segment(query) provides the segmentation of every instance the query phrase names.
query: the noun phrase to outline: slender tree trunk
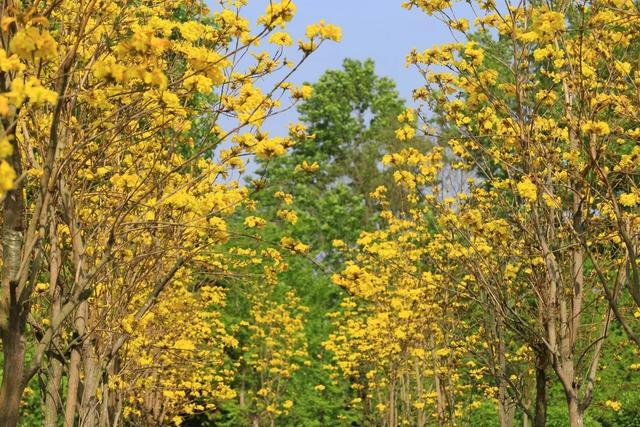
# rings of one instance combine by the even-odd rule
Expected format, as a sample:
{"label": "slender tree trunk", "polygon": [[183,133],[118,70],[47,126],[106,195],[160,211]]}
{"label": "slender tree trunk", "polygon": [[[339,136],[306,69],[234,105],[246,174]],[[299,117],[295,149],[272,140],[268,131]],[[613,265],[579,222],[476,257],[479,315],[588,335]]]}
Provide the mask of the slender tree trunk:
{"label": "slender tree trunk", "polygon": [[67,393],[64,422],[64,427],[73,427],[74,423],[78,394],[80,371],[80,352],[76,345],[71,351],[69,366]]}
{"label": "slender tree trunk", "polygon": [[44,427],[56,427],[58,424],[58,409],[62,407],[60,399],[60,381],[62,378],[62,363],[58,360],[52,357],[49,362],[49,373],[47,377],[47,382],[46,395],[44,403]]}
{"label": "slender tree trunk", "polygon": [[389,426],[394,427],[397,425],[395,417],[396,401],[396,384],[397,380],[394,372],[393,380],[390,385],[388,406]]}
{"label": "slender tree trunk", "polygon": [[[417,396],[423,396],[423,388],[421,374],[418,359],[415,359],[416,388]],[[424,409],[417,409],[417,427],[424,427],[426,423]]]}
{"label": "slender tree trunk", "polygon": [[98,423],[99,427],[107,427],[110,425],[109,404],[110,395],[108,385],[108,375],[105,374],[101,382],[102,400],[100,404],[100,417]]}
{"label": "slender tree trunk", "polygon": [[578,398],[570,393],[567,393],[567,401],[569,413],[569,421],[570,427],[584,427],[583,419],[583,415],[582,411],[579,407]]}
{"label": "slender tree trunk", "polygon": [[433,361],[434,383],[436,394],[436,407],[438,422],[438,426],[444,426],[446,419],[446,400],[440,378],[438,374],[438,360],[434,344],[432,340],[432,355]]}
{"label": "slender tree trunk", "polygon": [[498,343],[497,353],[498,359],[498,366],[500,371],[497,376],[499,378],[498,391],[499,423],[501,427],[513,427],[515,408],[513,403],[510,398],[508,391],[508,385],[506,379],[507,372],[506,349],[502,319],[498,316],[494,319],[496,336]]}
{"label": "slender tree trunk", "polygon": [[[19,185],[7,193],[3,202],[2,223],[2,264],[0,298],[0,334],[4,357],[2,383],[0,387],[0,427],[12,427],[18,424],[20,400],[26,384],[24,376],[25,364],[25,345],[23,339],[30,302],[21,300],[22,296],[18,285],[21,265],[23,258],[22,254],[25,228],[23,186]],[[8,123],[4,120],[1,127],[12,142],[13,152],[9,159],[10,164],[19,177],[22,172],[22,166],[19,148],[16,143],[15,132],[15,124]]]}
{"label": "slender tree trunk", "polygon": [[[61,393],[60,387],[63,370],[63,365],[61,361],[54,357],[49,357],[49,364],[46,388],[45,405],[45,418],[44,423],[45,427],[56,427],[58,419],[58,411],[62,408]],[[53,319],[59,317],[61,308],[62,288],[59,281],[59,275],[62,261],[57,234],[57,224],[55,220],[55,214],[51,214],[50,235],[51,253],[50,262],[50,281],[51,313],[50,324],[53,324]]]}
{"label": "slender tree trunk", "polygon": [[24,368],[25,346],[22,340],[21,328],[15,322],[13,314],[9,321],[9,330],[3,331],[2,335],[3,353],[4,359],[2,384],[0,390],[0,426],[5,427],[13,427],[17,425],[19,414],[20,402],[24,389],[25,385],[23,380],[24,376]]}
{"label": "slender tree trunk", "polygon": [[245,389],[244,380],[241,387],[241,388],[238,394],[239,400],[239,405],[241,409],[244,409],[245,407]]}
{"label": "slender tree trunk", "polygon": [[513,404],[510,400],[508,394],[506,380],[505,382],[502,378],[499,382],[498,395],[498,411],[500,427],[513,427],[514,418],[515,414],[515,408]]}
{"label": "slender tree trunk", "polygon": [[58,411],[61,407],[60,390],[60,385],[63,369],[62,363],[58,360],[54,358],[51,358],[48,373],[46,388],[46,392],[44,413],[45,417],[44,424],[45,427],[56,427],[58,419]]}
{"label": "slender tree trunk", "polygon": [[547,403],[548,399],[547,394],[547,376],[549,360],[548,357],[547,349],[543,347],[540,351],[537,352],[536,359],[536,365],[535,369],[536,375],[536,389],[534,423],[534,427],[546,427],[547,409]]}
{"label": "slender tree trunk", "polygon": [[118,396],[116,405],[114,413],[114,420],[112,426],[113,427],[118,427],[120,424],[120,420],[122,416],[122,397]]}
{"label": "slender tree trunk", "polygon": [[[69,375],[65,413],[65,418],[64,427],[73,427],[78,404],[81,362],[81,345],[77,344],[72,348],[70,359]],[[78,339],[82,339],[85,333],[86,327],[87,303],[85,300],[79,306],[76,313],[75,326],[76,332]]]}
{"label": "slender tree trunk", "polygon": [[97,396],[97,392],[99,385],[100,376],[99,362],[96,357],[94,343],[92,339],[88,338],[83,342],[82,356],[83,364],[83,371],[84,375],[82,385],[82,397],[79,408],[80,419],[82,427],[96,427],[99,416]]}

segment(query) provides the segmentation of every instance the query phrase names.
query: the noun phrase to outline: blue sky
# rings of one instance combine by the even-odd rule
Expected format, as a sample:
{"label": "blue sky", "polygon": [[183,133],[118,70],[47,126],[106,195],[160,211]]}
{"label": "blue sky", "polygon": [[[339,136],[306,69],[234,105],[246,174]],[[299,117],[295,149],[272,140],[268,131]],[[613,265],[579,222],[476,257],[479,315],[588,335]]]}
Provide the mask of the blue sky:
{"label": "blue sky", "polygon": [[[421,50],[437,44],[452,41],[453,36],[442,23],[418,10],[409,11],[401,7],[402,0],[294,0],[297,7],[297,13],[293,21],[288,25],[287,30],[295,39],[303,37],[307,25],[323,19],[328,23],[339,25],[343,31],[343,40],[339,43],[327,42],[307,60],[291,80],[295,83],[315,82],[326,69],[340,68],[344,58],[364,59],[371,58],[375,61],[377,73],[382,76],[391,77],[396,83],[401,96],[406,100],[410,101],[412,90],[422,84],[422,79],[415,68],[405,68],[405,56],[414,48]],[[285,133],[287,124],[296,118],[295,110],[272,119],[266,126],[271,133],[278,134]],[[270,0],[251,0],[244,10],[244,15],[255,23],[255,19],[263,13]]]}

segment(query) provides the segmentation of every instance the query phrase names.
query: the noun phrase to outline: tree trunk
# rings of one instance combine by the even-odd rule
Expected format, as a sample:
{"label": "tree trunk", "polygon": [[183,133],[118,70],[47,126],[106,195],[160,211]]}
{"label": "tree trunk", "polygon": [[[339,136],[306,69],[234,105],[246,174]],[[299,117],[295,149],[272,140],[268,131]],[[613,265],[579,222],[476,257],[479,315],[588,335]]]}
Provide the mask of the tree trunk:
{"label": "tree trunk", "polygon": [[534,421],[534,427],[546,427],[547,407],[547,378],[548,364],[549,362],[546,348],[542,348],[536,355],[536,366],[535,370],[536,374],[536,395]]}
{"label": "tree trunk", "polygon": [[82,355],[84,372],[81,403],[80,401],[79,412],[82,427],[96,427],[99,416],[97,396],[97,391],[100,384],[100,373],[99,364],[95,355],[94,344],[93,339],[87,338],[83,344]]}
{"label": "tree trunk", "polygon": [[64,427],[74,427],[74,422],[78,396],[78,392],[80,372],[80,352],[76,345],[71,352],[69,367],[67,395],[64,422]]}
{"label": "tree trunk", "polygon": [[[416,384],[416,388],[417,396],[423,396],[423,388],[420,367],[418,359],[415,359],[415,366]],[[417,412],[417,422],[416,420],[417,426],[415,427],[424,427],[426,424],[425,413],[424,409],[418,409]]]}
{"label": "tree trunk", "polygon": [[[56,427],[58,424],[58,411],[62,408],[61,393],[61,380],[63,372],[63,365],[61,361],[54,357],[49,357],[49,364],[46,388],[44,422],[44,427]],[[62,288],[59,281],[59,275],[62,262],[57,235],[57,225],[55,213],[51,215],[50,232],[51,247],[50,268],[50,281],[51,313],[50,324],[53,325],[53,319],[57,318],[60,314],[61,308]]]}
{"label": "tree trunk", "polygon": [[[0,294],[0,334],[4,357],[2,383],[0,387],[0,427],[12,427],[17,425],[19,414],[20,400],[26,384],[24,376],[25,346],[23,339],[29,307],[29,302],[24,300],[18,285],[21,265],[25,226],[24,217],[24,199],[22,184],[7,193],[3,202],[2,223],[2,274]],[[18,176],[22,174],[22,167],[19,149],[15,141],[15,124],[10,124],[3,121],[2,126],[6,136],[12,141],[13,152],[9,159],[11,165]]]}
{"label": "tree trunk", "polygon": [[61,361],[51,357],[46,387],[46,392],[44,413],[45,417],[44,424],[45,427],[56,427],[58,424],[58,409],[61,408],[60,389],[60,383],[62,376],[63,367]]}
{"label": "tree trunk", "polygon": [[20,402],[24,389],[25,385],[23,381],[24,373],[24,363],[25,349],[20,328],[16,324],[14,327],[14,312],[10,317],[8,331],[3,331],[2,338],[4,360],[2,384],[0,390],[0,426],[5,427],[15,427],[18,422]]}
{"label": "tree trunk", "polygon": [[505,381],[501,380],[499,388],[499,394],[498,411],[500,427],[513,427],[514,418],[515,412],[515,407],[509,400],[507,391]]}
{"label": "tree trunk", "polygon": [[98,421],[98,427],[109,427],[110,423],[110,419],[109,402],[110,396],[108,384],[108,375],[105,374],[102,379],[101,384],[102,401],[100,403],[100,417]]}
{"label": "tree trunk", "polygon": [[396,427],[397,425],[395,417],[396,403],[396,383],[397,379],[394,371],[393,379],[389,386],[389,392],[388,411],[389,427]]}
{"label": "tree trunk", "polygon": [[515,406],[511,400],[508,390],[508,384],[506,379],[507,373],[506,346],[502,321],[501,317],[497,316],[494,320],[496,337],[498,344],[497,350],[498,366],[499,371],[497,375],[499,379],[498,386],[498,407],[500,427],[513,427],[515,412]]}
{"label": "tree trunk", "polygon": [[438,426],[445,426],[446,417],[445,413],[446,407],[444,392],[443,391],[440,377],[437,373],[437,364],[435,361],[435,349],[433,350],[434,356],[434,385],[436,393],[436,409],[438,421]]}
{"label": "tree trunk", "polygon": [[[78,404],[81,361],[81,344],[75,344],[71,352],[67,396],[65,412],[65,418],[64,427],[73,427]],[[76,314],[75,327],[78,340],[83,338],[86,330],[87,302],[83,301],[79,306]]]}
{"label": "tree trunk", "polygon": [[578,401],[577,397],[567,394],[567,401],[569,413],[569,421],[570,427],[584,427],[583,420],[583,414],[579,407]]}

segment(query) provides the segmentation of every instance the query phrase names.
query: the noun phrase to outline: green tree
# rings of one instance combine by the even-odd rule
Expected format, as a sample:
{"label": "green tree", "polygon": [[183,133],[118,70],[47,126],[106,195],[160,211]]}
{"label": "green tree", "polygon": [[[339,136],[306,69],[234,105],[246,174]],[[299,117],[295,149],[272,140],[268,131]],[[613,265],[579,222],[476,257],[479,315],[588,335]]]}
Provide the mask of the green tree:
{"label": "green tree", "polygon": [[[330,280],[332,270],[337,270],[342,260],[332,241],[355,242],[361,230],[375,228],[378,208],[368,202],[370,192],[394,178],[380,166],[379,160],[396,142],[394,134],[398,115],[406,108],[392,80],[376,75],[373,60],[361,61],[346,59],[341,69],[326,71],[313,86],[313,94],[298,106],[299,117],[311,138],[299,138],[298,143],[283,157],[261,161],[256,175],[268,177],[269,187],[260,191],[257,216],[268,218],[280,211],[295,211],[297,219],[267,225],[260,231],[263,242],[277,242],[286,234],[311,246],[307,257],[295,256],[288,260],[288,270],[280,275],[278,289],[267,296],[282,304],[290,289],[294,289],[307,309],[304,331],[311,363],[293,372],[285,393],[294,403],[286,416],[279,418],[278,424],[295,426],[350,425],[358,420],[358,413],[349,409],[350,401],[356,397],[348,382],[333,374],[322,346],[330,331],[331,323],[326,314],[338,310],[344,292]],[[239,323],[242,319],[237,310],[247,313],[251,304],[242,287],[233,288],[229,289],[229,323]],[[232,403],[222,408],[222,414],[215,422],[220,425],[244,425],[247,421]],[[295,167],[305,162],[318,165],[316,172]],[[245,378],[242,387],[250,387]],[[281,196],[269,200],[276,193]]]}
{"label": "green tree", "polygon": [[[259,174],[268,174],[270,183],[274,183],[274,191],[285,191],[296,196],[292,209],[296,210],[301,220],[293,227],[294,235],[309,244],[316,255],[321,254],[325,265],[335,266],[331,243],[335,238],[349,242],[355,240],[360,232],[373,226],[376,220],[377,207],[370,201],[369,194],[381,185],[387,184],[393,180],[392,175],[381,167],[380,160],[397,142],[394,134],[398,124],[397,117],[405,108],[405,103],[400,97],[394,82],[389,77],[381,77],[376,74],[374,63],[371,59],[363,61],[345,59],[342,69],[326,71],[313,86],[313,93],[310,98],[298,106],[299,117],[311,137],[300,141],[285,156],[260,163]],[[295,167],[305,161],[309,164],[318,163],[319,169],[313,173],[295,172]],[[273,208],[273,201],[263,200],[261,205]],[[405,144],[418,144],[424,141],[410,141]],[[391,197],[399,202],[400,197]]]}

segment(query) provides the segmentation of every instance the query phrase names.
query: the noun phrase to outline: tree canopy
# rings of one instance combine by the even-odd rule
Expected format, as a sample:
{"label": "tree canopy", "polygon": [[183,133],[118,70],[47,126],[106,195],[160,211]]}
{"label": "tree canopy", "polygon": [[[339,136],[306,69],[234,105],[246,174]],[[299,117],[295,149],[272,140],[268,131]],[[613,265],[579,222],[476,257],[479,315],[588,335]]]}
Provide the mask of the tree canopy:
{"label": "tree canopy", "polygon": [[[0,12],[0,260],[0,427],[29,426],[492,426],[636,426],[640,417],[640,95],[640,8],[630,0],[523,2],[408,0],[401,7],[429,16],[453,37],[449,43],[407,52],[407,65],[425,79],[406,102],[391,78],[378,75],[373,60],[345,59],[341,68],[326,70],[317,81],[295,86],[291,78],[326,42],[340,42],[342,29],[325,21],[309,22],[304,37],[295,41],[286,29],[301,7],[290,0],[268,1],[258,19],[248,19],[247,0],[222,0],[210,5],[194,0],[4,2]],[[272,117],[294,107],[299,120],[282,135],[267,131]],[[462,6],[475,15],[475,22],[459,17]]]}

